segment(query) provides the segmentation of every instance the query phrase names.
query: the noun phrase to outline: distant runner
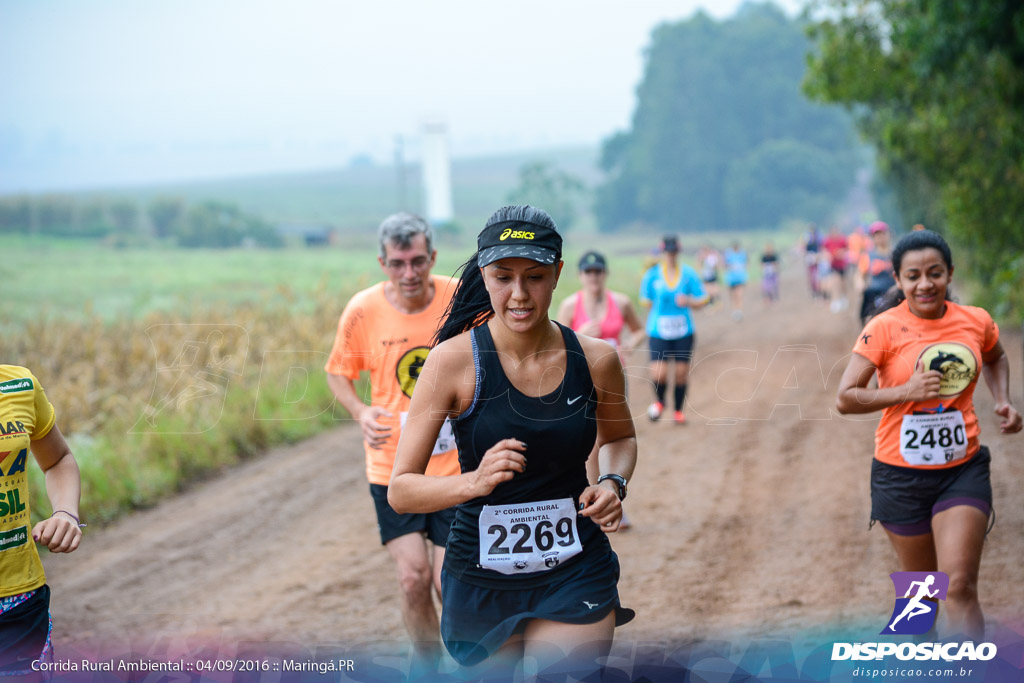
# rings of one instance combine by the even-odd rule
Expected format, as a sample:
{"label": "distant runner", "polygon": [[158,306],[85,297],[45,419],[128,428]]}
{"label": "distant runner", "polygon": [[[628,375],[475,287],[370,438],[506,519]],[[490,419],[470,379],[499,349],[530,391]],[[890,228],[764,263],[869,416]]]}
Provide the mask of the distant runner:
{"label": "distant runner", "polygon": [[[602,339],[610,343],[618,352],[624,368],[628,363],[627,351],[633,351],[645,338],[644,327],[628,297],[624,294],[609,290],[605,287],[608,273],[606,260],[602,253],[588,250],[579,260],[578,271],[583,288],[563,301],[558,310],[558,322],[581,334]],[[587,472],[590,482],[595,484],[600,473],[596,445],[587,461]],[[624,347],[621,337],[626,327],[629,331],[629,347]],[[624,512],[620,528],[625,529],[631,526]]]}
{"label": "distant runner", "polygon": [[733,318],[738,321],[743,318],[743,291],[748,280],[748,255],[735,240],[723,255],[726,266],[726,273],[725,277],[726,283],[730,290],[730,298]]}
{"label": "distant runner", "polygon": [[816,225],[812,224],[803,239],[803,249],[805,264],[807,270],[808,284],[810,292],[813,298],[818,298],[822,296],[822,292],[820,284],[822,279],[819,272],[819,253],[821,250],[822,237]]}
{"label": "distant runner", "polygon": [[717,300],[719,293],[720,270],[722,262],[722,256],[712,245],[708,244],[703,247],[699,254],[702,281],[709,298],[708,305],[713,306]]}
{"label": "distant runner", "polygon": [[768,307],[779,300],[779,257],[772,242],[768,242],[761,257],[762,280],[761,285],[762,298]]}
{"label": "distant runner", "polygon": [[865,324],[879,306],[882,298],[896,284],[893,276],[891,240],[888,225],[880,220],[870,225],[872,244],[861,256],[858,265],[858,285],[863,290],[860,312],[861,324]]}
{"label": "distant runner", "polygon": [[848,264],[848,241],[837,226],[832,226],[829,234],[823,242],[823,246],[828,255],[828,275],[826,281],[826,290],[830,303],[830,310],[835,314],[849,307],[846,288],[846,272]]}
{"label": "distant runner", "polygon": [[646,327],[649,342],[652,379],[655,385],[656,401],[648,407],[648,418],[657,421],[664,412],[669,363],[674,361],[674,422],[681,426],[686,420],[683,408],[686,393],[689,367],[692,359],[695,336],[691,310],[707,306],[708,298],[695,269],[678,261],[679,245],[676,237],[670,235],[663,238],[662,245],[663,260],[645,273],[640,292],[641,304],[650,307]]}

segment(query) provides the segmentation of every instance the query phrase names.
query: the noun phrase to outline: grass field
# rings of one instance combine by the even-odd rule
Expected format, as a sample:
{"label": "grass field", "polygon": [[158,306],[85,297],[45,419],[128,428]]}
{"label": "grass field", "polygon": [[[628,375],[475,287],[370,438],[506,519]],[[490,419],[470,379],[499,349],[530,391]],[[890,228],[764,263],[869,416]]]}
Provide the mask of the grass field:
{"label": "grass field", "polygon": [[[271,250],[255,249],[210,250],[158,249],[112,249],[96,242],[75,242],[5,236],[0,238],[0,250],[18,257],[0,262],[0,277],[5,282],[4,296],[0,301],[0,317],[4,327],[40,318],[74,321],[96,316],[104,320],[137,319],[155,313],[176,314],[213,307],[233,307],[245,304],[273,307],[284,303],[294,307],[297,313],[310,313],[311,303],[307,296],[317,289],[341,293],[354,291],[372,281],[375,264],[371,234],[365,239],[347,238],[345,247]],[[440,262],[443,269],[453,270],[457,264],[453,250]]]}
{"label": "grass field", "polygon": [[[111,248],[94,241],[73,241],[21,236],[0,236],[0,250],[9,257],[0,261],[0,279],[4,284],[0,307],[0,333],[34,320],[79,321],[95,317],[105,320],[138,319],[154,314],[182,314],[190,311],[248,305],[269,307],[286,306],[298,314],[310,314],[313,293],[319,290],[338,294],[338,312],[349,294],[383,277],[375,260],[374,230],[344,236],[342,244],[320,248],[200,250]],[[588,248],[602,249],[611,260],[610,288],[634,293],[640,281],[640,271],[660,236],[655,234],[602,235],[583,230],[569,232],[566,238],[566,275],[571,275],[580,254]],[[437,273],[451,275],[475,249],[475,233],[439,239]],[[748,233],[739,238],[756,251],[769,237],[782,247],[795,241],[794,233]],[[716,234],[713,238],[685,235],[682,244],[689,250],[711,239],[720,249],[732,239],[732,234]]]}

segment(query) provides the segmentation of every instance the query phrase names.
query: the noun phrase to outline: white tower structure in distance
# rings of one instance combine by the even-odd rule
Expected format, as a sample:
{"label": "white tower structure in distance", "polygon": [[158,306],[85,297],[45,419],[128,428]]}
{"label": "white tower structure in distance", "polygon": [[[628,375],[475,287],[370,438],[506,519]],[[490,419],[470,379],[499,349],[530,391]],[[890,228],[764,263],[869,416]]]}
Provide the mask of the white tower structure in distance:
{"label": "white tower structure in distance", "polygon": [[436,119],[425,122],[422,126],[422,167],[425,203],[425,218],[434,225],[450,222],[453,218],[450,160],[446,124],[442,121]]}

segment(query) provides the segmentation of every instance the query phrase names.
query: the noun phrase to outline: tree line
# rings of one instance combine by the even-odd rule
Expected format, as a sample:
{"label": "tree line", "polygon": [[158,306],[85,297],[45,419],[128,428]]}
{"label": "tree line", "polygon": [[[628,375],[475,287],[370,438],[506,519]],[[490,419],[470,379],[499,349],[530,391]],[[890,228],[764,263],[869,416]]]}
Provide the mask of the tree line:
{"label": "tree line", "polygon": [[979,282],[978,300],[998,315],[1024,319],[1024,155],[1024,5],[1018,0],[826,0],[821,7],[821,18],[811,29],[819,49],[810,60],[805,90],[820,101],[844,104],[853,114],[861,134],[874,146],[888,210],[908,224],[919,222],[946,233],[973,279]]}
{"label": "tree line", "polygon": [[809,48],[805,19],[790,19],[773,4],[747,4],[731,19],[717,22],[700,11],[688,20],[659,25],[652,35],[631,129],[616,134],[603,143],[600,162],[609,179],[596,192],[595,211],[601,230],[613,231],[641,222],[665,230],[703,230],[775,227],[788,218],[827,222],[853,185],[862,154],[849,116],[838,107],[811,102],[799,91]]}
{"label": "tree line", "polygon": [[171,244],[186,248],[224,248],[248,245],[267,247],[283,247],[283,239],[273,224],[232,204],[212,200],[190,204],[179,198],[157,198],[145,204],[125,199],[83,198],[63,195],[0,197],[0,234],[31,234],[55,237],[102,239],[115,246],[143,246],[154,243]]}

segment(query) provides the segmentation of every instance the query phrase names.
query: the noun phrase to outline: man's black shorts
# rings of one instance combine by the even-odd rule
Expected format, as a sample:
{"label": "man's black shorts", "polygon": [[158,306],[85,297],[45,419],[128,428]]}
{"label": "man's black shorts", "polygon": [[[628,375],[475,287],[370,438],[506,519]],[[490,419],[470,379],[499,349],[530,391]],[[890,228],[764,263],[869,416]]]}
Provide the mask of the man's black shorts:
{"label": "man's black shorts", "polygon": [[374,501],[382,544],[386,544],[390,541],[401,536],[412,533],[425,532],[429,540],[436,546],[445,547],[455,512],[454,507],[432,513],[420,514],[398,514],[387,502],[387,486],[376,484],[370,484],[370,492]]}

